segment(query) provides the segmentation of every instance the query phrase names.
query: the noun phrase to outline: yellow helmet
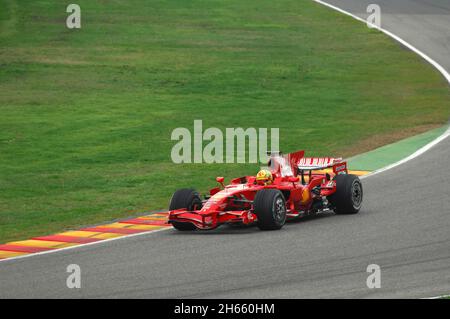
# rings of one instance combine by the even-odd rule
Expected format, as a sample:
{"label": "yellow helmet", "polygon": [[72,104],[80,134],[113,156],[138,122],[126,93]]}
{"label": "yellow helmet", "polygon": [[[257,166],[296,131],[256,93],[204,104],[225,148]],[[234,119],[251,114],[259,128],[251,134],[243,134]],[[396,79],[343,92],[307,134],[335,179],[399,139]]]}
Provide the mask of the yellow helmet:
{"label": "yellow helmet", "polygon": [[264,185],[270,185],[273,181],[273,177],[270,171],[268,170],[262,169],[264,170],[260,170],[256,176],[256,181],[260,183],[264,183]]}

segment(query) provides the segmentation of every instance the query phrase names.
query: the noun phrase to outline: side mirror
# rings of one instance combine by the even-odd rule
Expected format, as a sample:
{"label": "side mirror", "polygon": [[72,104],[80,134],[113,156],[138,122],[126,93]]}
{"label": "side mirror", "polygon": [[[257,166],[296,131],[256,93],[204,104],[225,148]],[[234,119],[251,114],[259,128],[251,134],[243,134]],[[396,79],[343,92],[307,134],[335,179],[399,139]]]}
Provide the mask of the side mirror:
{"label": "side mirror", "polygon": [[224,177],[216,177],[216,181],[223,187],[224,187],[224,183],[223,185],[224,181]]}

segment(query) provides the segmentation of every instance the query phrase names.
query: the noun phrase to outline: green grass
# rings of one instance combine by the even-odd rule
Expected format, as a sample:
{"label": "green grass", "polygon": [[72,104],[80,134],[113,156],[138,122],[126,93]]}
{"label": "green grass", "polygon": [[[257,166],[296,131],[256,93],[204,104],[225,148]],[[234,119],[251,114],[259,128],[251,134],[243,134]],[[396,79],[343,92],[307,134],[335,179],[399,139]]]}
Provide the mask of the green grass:
{"label": "green grass", "polygon": [[438,72],[419,58],[379,32],[368,29],[362,24],[308,0],[189,0],[150,0],[107,1],[77,0],[82,10],[82,30],[70,30],[65,27],[65,3],[49,0],[0,0],[0,243],[126,216],[137,212],[165,208],[172,192],[179,187],[194,185],[202,192],[215,184],[214,177],[223,174],[226,178],[256,172],[258,165],[174,165],[170,158],[172,130],[177,127],[192,128],[194,119],[202,119],[204,127],[280,127],[280,148],[286,152],[303,148],[313,155],[338,154],[350,155],[359,151],[359,145],[377,136],[399,136],[414,129],[419,131],[445,123],[449,116],[450,96],[448,87]]}

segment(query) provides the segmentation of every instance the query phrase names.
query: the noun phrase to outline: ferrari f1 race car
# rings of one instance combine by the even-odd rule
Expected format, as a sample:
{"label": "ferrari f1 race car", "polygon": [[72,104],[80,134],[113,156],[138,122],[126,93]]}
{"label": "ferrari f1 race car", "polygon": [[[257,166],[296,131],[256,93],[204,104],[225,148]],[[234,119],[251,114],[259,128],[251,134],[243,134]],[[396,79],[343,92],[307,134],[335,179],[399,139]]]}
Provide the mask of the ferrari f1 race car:
{"label": "ferrari f1 race car", "polygon": [[223,224],[250,224],[254,223],[262,230],[277,230],[282,228],[288,218],[298,218],[327,211],[333,211],[337,214],[355,214],[360,210],[363,198],[363,190],[361,182],[357,176],[348,174],[346,162],[339,158],[304,158],[304,150],[285,155],[278,153],[270,153],[267,170],[262,170],[255,176],[246,176],[233,179],[230,184],[225,186],[223,176],[215,179],[221,186],[210,189],[209,194],[203,197],[193,189],[180,189],[173,194],[170,202],[168,222],[172,224],[175,229],[182,231],[199,229],[204,230],[214,229]]}

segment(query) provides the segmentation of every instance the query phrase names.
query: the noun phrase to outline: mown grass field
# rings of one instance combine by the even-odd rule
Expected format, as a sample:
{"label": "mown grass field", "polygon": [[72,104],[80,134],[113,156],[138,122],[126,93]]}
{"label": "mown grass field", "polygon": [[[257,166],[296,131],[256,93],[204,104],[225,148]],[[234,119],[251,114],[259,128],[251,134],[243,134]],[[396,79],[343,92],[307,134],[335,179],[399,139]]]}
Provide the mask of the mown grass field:
{"label": "mown grass field", "polygon": [[203,192],[215,184],[214,177],[221,174],[227,178],[255,172],[259,166],[253,164],[217,165],[195,164],[176,165],[171,162],[170,153],[175,142],[170,140],[172,129],[179,127],[192,128],[194,119],[202,119],[204,127],[280,127],[280,146],[285,152],[305,148],[310,155],[351,155],[445,123],[449,118],[450,94],[447,85],[436,71],[413,54],[377,31],[370,30],[360,23],[307,0],[252,1],[236,0],[149,0],[107,1],[77,0],[82,10],[82,29],[70,30],[65,27],[67,3],[50,0],[0,0],[0,243],[132,215],[139,212],[165,208],[172,193],[176,188],[193,185]]}

